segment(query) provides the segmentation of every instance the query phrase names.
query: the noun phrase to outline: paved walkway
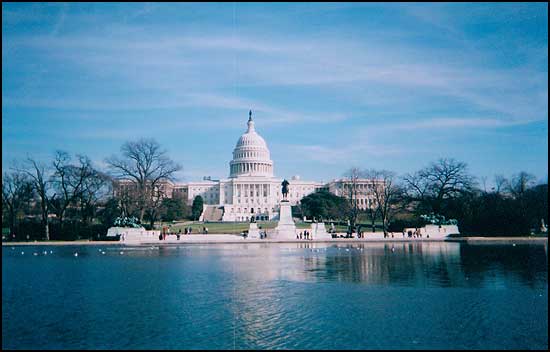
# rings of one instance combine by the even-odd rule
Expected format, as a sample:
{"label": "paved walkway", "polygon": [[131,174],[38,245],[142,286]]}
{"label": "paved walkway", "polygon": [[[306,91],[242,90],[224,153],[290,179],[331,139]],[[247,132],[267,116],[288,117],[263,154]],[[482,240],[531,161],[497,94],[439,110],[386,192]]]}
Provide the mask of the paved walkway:
{"label": "paved walkway", "polygon": [[131,246],[140,245],[163,245],[197,243],[203,244],[228,243],[330,243],[351,243],[404,242],[461,242],[471,244],[548,244],[548,237],[472,237],[450,238],[389,238],[364,238],[360,239],[354,238],[343,238],[319,240],[297,240],[257,239],[246,239],[240,236],[232,235],[211,235],[182,235],[178,241],[175,237],[165,240],[152,239],[149,241],[127,241],[123,242],[113,241],[51,241],[47,242],[43,241],[29,242],[3,242],[1,246],[12,246],[49,245],[53,246],[60,245],[127,245]]}

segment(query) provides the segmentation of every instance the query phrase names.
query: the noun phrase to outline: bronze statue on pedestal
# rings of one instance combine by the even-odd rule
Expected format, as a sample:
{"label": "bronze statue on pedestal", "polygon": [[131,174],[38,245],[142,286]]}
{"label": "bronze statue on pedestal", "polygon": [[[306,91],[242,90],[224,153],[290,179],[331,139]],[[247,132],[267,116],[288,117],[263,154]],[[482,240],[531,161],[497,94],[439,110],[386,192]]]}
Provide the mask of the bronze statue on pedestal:
{"label": "bronze statue on pedestal", "polygon": [[288,198],[289,187],[288,187],[290,183],[285,179],[284,179],[282,183],[281,182],[282,188],[283,201],[288,201],[287,196]]}

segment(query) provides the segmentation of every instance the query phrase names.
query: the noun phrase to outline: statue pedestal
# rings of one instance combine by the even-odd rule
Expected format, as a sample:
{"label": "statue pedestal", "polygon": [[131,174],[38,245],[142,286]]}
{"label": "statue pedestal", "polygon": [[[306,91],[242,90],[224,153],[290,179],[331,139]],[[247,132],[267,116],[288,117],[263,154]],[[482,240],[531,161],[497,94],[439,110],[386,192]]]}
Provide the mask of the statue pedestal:
{"label": "statue pedestal", "polygon": [[320,222],[322,223],[313,223],[311,227],[312,238],[318,240],[330,239],[333,237],[328,233],[327,232],[324,223]]}
{"label": "statue pedestal", "polygon": [[120,236],[120,241],[128,242],[135,241],[159,241],[158,237],[162,231],[156,230],[149,230],[149,231],[142,227],[137,228],[121,227],[110,227],[107,233],[107,237],[113,237]]}
{"label": "statue pedestal", "polygon": [[279,239],[296,239],[296,227],[292,218],[291,209],[291,204],[287,201],[281,201],[280,205],[279,216],[279,221],[277,226],[274,231],[274,238]]}
{"label": "statue pedestal", "polygon": [[258,228],[257,223],[250,223],[249,231],[248,234],[248,238],[250,238],[259,239],[260,237]]}

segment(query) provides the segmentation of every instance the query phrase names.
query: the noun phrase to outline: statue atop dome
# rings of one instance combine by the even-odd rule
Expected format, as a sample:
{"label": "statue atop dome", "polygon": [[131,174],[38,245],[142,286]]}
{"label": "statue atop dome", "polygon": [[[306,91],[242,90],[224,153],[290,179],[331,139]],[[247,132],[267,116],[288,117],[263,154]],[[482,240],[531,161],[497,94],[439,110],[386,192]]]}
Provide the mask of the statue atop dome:
{"label": "statue atop dome", "polygon": [[246,133],[255,132],[254,123],[254,122],[252,118],[252,112],[253,111],[249,110],[249,118],[247,124],[248,128]]}

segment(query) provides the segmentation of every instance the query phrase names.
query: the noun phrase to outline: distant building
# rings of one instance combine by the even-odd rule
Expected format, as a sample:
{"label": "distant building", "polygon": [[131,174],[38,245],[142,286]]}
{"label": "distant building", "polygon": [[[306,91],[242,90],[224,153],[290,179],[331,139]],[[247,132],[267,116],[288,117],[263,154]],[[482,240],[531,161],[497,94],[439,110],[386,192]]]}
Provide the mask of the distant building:
{"label": "distant building", "polygon": [[[201,220],[216,221],[249,221],[252,216],[259,220],[271,220],[277,218],[279,209],[279,203],[282,198],[281,189],[282,179],[274,176],[274,164],[270,157],[270,152],[265,141],[255,130],[255,125],[250,111],[246,132],[240,136],[233,151],[233,157],[229,164],[229,175],[228,179],[214,180],[206,176],[202,181],[183,183],[173,183],[169,181],[165,181],[157,187],[161,194],[166,198],[180,197],[186,200],[188,204],[192,203],[195,197],[200,195],[204,201],[204,207]],[[297,175],[290,179],[288,199],[291,205],[297,205],[302,198],[314,192],[324,190],[339,196],[345,196],[352,181],[343,179],[335,180],[327,183],[301,180]],[[374,204],[372,189],[373,180],[361,179],[353,182],[358,208],[366,209]],[[116,181],[114,189],[115,195],[132,190],[134,183],[128,180]]]}

